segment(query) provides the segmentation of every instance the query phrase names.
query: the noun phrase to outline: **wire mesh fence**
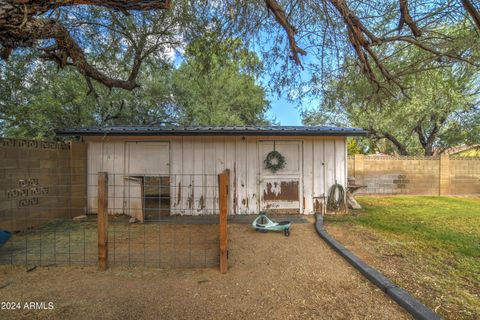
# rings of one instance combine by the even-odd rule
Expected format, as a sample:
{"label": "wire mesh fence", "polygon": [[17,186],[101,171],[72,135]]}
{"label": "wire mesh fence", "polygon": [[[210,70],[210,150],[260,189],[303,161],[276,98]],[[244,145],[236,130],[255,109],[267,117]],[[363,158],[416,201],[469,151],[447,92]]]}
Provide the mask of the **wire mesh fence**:
{"label": "wire mesh fence", "polygon": [[212,267],[218,266],[218,226],[211,224],[194,224],[194,221],[179,221],[175,219],[168,221],[147,221],[141,224],[131,224],[123,217],[109,217],[109,265],[143,266],[165,268],[189,268]]}
{"label": "wire mesh fence", "polygon": [[[157,174],[127,174],[108,174],[108,207],[109,219],[108,223],[109,265],[150,266],[165,268],[212,267],[218,265],[219,257],[218,240],[218,176],[201,174],[162,175]],[[95,177],[89,177],[89,199],[88,210],[92,212],[96,211],[98,202],[96,188],[98,188]]]}
{"label": "wire mesh fence", "polygon": [[[108,246],[110,266],[141,266],[165,268],[190,268],[219,266],[218,194],[218,175],[170,175],[130,174],[108,174]],[[11,231],[13,236],[0,248],[0,263],[18,265],[96,265],[98,260],[98,227],[97,222],[98,200],[98,175],[74,174],[53,169],[47,175],[43,169],[40,178],[31,170],[9,172],[5,170],[1,184],[0,213],[0,229]]]}
{"label": "wire mesh fence", "polygon": [[70,169],[61,168],[34,168],[26,170],[3,170],[0,185],[0,226],[3,244],[0,248],[0,264],[22,265],[86,265],[95,264],[97,259],[96,242],[97,233],[95,220],[79,223],[74,217],[84,214],[84,204],[86,200],[85,176],[81,174],[72,174]]}

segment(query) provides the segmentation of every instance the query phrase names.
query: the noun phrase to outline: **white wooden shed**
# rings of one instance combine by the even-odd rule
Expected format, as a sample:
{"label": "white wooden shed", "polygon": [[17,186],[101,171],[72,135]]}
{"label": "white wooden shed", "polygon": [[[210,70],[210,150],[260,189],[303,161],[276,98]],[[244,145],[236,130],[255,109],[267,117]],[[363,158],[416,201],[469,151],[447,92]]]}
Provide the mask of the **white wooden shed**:
{"label": "white wooden shed", "polygon": [[[107,171],[114,179],[109,192],[110,214],[132,214],[142,191],[135,184],[135,178],[164,177],[171,188],[177,188],[169,191],[171,214],[211,214],[215,205],[207,202],[215,200],[215,190],[207,186],[215,184],[214,178],[225,169],[230,169],[230,214],[257,214],[262,210],[270,210],[282,213],[312,214],[320,210],[323,200],[331,186],[336,183],[347,186],[347,164],[346,137],[367,135],[362,129],[315,126],[221,127],[106,127],[57,130],[58,135],[80,136],[87,145],[88,197],[88,211],[96,212],[96,172]],[[267,154],[275,149],[285,157],[285,167],[275,172],[265,169],[264,162]],[[188,192],[182,192],[183,188],[188,188]]]}

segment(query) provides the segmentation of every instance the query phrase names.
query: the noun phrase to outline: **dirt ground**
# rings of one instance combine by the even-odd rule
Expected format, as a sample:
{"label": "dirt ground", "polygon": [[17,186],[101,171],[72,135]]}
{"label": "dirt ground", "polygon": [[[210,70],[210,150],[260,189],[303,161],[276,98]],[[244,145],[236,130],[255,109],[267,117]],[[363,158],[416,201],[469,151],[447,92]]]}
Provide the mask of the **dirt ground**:
{"label": "dirt ground", "polygon": [[[229,225],[229,270],[227,274],[220,274],[217,269],[186,269],[166,270],[151,268],[112,268],[102,273],[91,267],[41,267],[26,273],[24,268],[0,267],[0,302],[20,302],[22,310],[0,311],[0,319],[36,318],[89,319],[250,319],[254,318],[267,319],[409,319],[408,315],[382,292],[370,283],[327,246],[318,236],[312,223],[293,225],[290,238],[280,233],[261,233],[253,231],[248,225]],[[54,310],[29,310],[23,308],[25,302],[53,302]]]}
{"label": "dirt ground", "polygon": [[[140,223],[130,224],[126,216],[112,216],[109,220],[109,251],[111,265],[129,267],[135,267],[142,266],[168,269],[173,268],[193,268],[214,267],[218,265],[218,225],[212,224],[205,224],[201,225],[174,223]],[[97,226],[96,221],[90,221],[79,223],[64,219],[51,221],[37,228],[15,234],[4,247],[0,248],[0,264],[27,265],[31,266],[72,265],[82,266],[95,265],[97,261]]]}

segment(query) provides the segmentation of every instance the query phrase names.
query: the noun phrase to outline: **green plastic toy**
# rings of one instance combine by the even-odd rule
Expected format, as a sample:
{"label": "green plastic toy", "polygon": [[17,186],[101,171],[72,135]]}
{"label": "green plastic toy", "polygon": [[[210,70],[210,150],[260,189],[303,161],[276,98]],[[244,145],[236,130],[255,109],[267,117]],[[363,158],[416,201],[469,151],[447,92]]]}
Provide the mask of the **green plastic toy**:
{"label": "green plastic toy", "polygon": [[272,220],[266,216],[266,213],[262,211],[256,219],[252,222],[252,226],[255,230],[263,232],[274,231],[283,231],[285,236],[288,237],[290,234],[290,228],[292,224],[291,221],[281,221],[277,222]]}

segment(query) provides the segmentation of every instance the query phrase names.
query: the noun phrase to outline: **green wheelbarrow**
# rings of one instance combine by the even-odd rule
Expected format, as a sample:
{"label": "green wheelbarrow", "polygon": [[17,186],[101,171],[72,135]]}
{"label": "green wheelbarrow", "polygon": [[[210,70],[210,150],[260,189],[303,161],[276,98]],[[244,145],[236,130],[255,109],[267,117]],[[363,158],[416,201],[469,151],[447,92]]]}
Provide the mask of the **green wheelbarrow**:
{"label": "green wheelbarrow", "polygon": [[284,234],[287,238],[290,234],[290,228],[292,224],[291,221],[281,221],[277,222],[272,220],[267,217],[265,212],[262,211],[256,219],[252,222],[252,226],[255,230],[263,232],[274,231],[284,232]]}

